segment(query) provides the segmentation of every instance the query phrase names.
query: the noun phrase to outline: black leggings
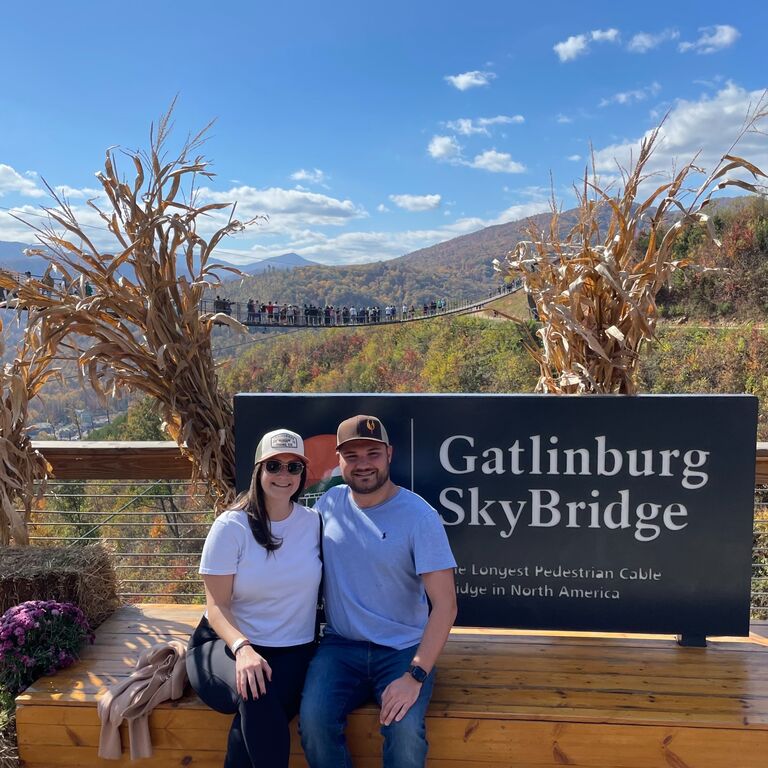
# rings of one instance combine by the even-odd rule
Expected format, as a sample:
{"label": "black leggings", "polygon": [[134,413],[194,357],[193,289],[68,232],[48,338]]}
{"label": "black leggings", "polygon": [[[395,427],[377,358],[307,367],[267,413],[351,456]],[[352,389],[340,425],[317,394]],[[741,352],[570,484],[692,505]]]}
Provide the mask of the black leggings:
{"label": "black leggings", "polygon": [[267,660],[272,670],[272,680],[266,682],[266,693],[254,700],[249,692],[247,699],[242,699],[236,691],[235,660],[230,648],[213,630],[204,617],[189,640],[186,665],[191,685],[204,703],[218,712],[235,715],[230,729],[224,768],[286,768],[289,762],[290,742],[289,722],[298,712],[306,671],[315,649],[315,643],[285,647],[254,646],[255,650]]}

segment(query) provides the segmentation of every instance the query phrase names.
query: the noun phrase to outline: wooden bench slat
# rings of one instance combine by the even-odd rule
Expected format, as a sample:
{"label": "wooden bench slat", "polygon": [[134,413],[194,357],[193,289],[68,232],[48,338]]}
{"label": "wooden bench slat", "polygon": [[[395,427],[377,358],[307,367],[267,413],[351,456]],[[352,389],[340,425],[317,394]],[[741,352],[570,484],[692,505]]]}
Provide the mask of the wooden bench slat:
{"label": "wooden bench slat", "polygon": [[[768,700],[768,677],[764,674],[747,682],[730,679],[715,680],[692,677],[665,677],[652,680],[640,675],[595,674],[591,672],[554,673],[536,670],[510,672],[503,670],[478,671],[471,669],[449,669],[440,672],[437,688],[441,700],[448,700],[442,692],[467,688],[505,691],[512,689],[523,691],[533,690],[552,691],[594,691],[606,693],[623,693],[674,694],[679,696],[704,697],[715,702],[724,699]],[[46,691],[58,691],[67,680],[69,689],[97,694],[128,676],[131,668],[120,662],[107,665],[102,661],[97,670],[89,669],[83,662],[59,673],[53,681],[47,680],[31,686],[30,695],[44,695]]]}
{"label": "wooden bench slat", "polygon": [[[661,668],[654,677],[646,672],[638,673],[627,666],[609,669],[602,667],[599,673],[585,668],[551,672],[551,665],[531,666],[527,669],[515,668],[464,666],[458,667],[441,665],[439,673],[440,684],[446,686],[561,689],[570,687],[587,690],[614,690],[724,696],[768,697],[768,670],[761,670],[750,676],[745,688],[744,680],[734,679],[736,671],[732,666],[728,673],[719,676],[688,674],[664,674]],[[67,679],[77,683],[86,680],[98,686],[108,686],[128,676],[135,667],[124,659],[102,659],[95,665],[91,665],[87,659],[59,672],[56,677],[57,685]],[[35,686],[32,691],[40,690]]]}
{"label": "wooden bench slat", "polygon": [[[714,686],[725,685],[739,686],[746,665],[722,662],[693,665],[676,665],[668,662],[648,663],[642,662],[630,663],[625,660],[619,662],[605,661],[600,666],[600,674],[627,677],[630,683],[641,686],[644,678],[653,686],[655,679],[665,686],[669,680],[684,686],[688,680],[695,684],[700,680],[711,681]],[[546,659],[535,659],[477,656],[447,656],[440,659],[440,675],[454,674],[470,677],[478,675],[482,681],[485,675],[506,675],[523,674],[552,674],[552,662]],[[116,674],[121,670],[128,675],[135,667],[135,657],[120,651],[113,653],[101,649],[99,656],[94,653],[83,654],[80,663],[58,674],[78,674],[82,664],[93,673],[110,672]],[[568,666],[568,675],[595,675],[594,665],[574,659]],[[749,672],[749,680],[768,684],[768,668],[757,666]]]}
{"label": "wooden bench slat", "polygon": [[[457,761],[478,765],[490,762],[506,765],[550,765],[554,759],[561,764],[608,768],[652,768],[657,765],[714,768],[736,765],[740,768],[764,768],[764,756],[757,751],[766,744],[764,734],[722,729],[673,729],[638,725],[637,739],[628,740],[623,728],[607,725],[573,726],[562,724],[521,721],[503,726],[491,721],[478,722],[468,719],[451,722],[438,718],[429,718],[430,764],[453,765]],[[220,761],[226,738],[226,731],[209,729],[170,730],[154,728],[154,758],[140,765],[171,764],[183,753],[194,756],[193,765],[206,760],[208,752],[214,752]],[[51,725],[46,727],[44,745],[20,736],[20,743],[31,758],[40,750],[82,753],[77,747],[95,749],[99,736],[99,726],[92,724],[76,726]],[[365,753],[370,743],[380,744],[375,718],[352,716],[349,728],[351,749],[357,765],[360,757],[375,757]],[[297,733],[293,733],[294,755],[299,755]],[[737,764],[732,763],[734,754],[745,755],[745,759]]]}

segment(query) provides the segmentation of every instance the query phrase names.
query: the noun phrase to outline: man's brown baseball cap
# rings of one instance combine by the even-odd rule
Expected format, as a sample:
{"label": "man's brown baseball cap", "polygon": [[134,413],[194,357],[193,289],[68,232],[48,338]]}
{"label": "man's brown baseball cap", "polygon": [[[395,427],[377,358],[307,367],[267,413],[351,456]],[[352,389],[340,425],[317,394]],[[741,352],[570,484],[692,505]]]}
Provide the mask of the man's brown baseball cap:
{"label": "man's brown baseball cap", "polygon": [[382,443],[389,446],[389,440],[387,432],[384,426],[377,417],[368,415],[356,415],[340,423],[337,430],[337,451],[344,443],[356,440],[367,440]]}

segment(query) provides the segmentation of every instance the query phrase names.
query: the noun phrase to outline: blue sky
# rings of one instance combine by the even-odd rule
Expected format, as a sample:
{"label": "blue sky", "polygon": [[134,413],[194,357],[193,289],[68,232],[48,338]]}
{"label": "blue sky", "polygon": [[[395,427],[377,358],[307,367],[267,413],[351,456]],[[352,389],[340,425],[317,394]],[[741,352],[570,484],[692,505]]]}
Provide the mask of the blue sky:
{"label": "blue sky", "polygon": [[[646,2],[642,4],[551,2],[547,4],[500,2],[291,2],[282,5],[252,2],[171,2],[89,3],[5,4],[0,56],[0,240],[27,241],[31,238],[6,209],[34,215],[47,201],[40,178],[64,189],[88,226],[101,226],[84,201],[99,194],[94,176],[108,146],[146,147],[150,125],[178,93],[175,140],[216,119],[205,150],[218,176],[201,191],[206,200],[238,201],[238,216],[267,214],[270,221],[226,241],[219,255],[239,263],[293,251],[319,262],[341,264],[387,259],[490,225],[546,210],[551,178],[557,200],[567,207],[573,204],[572,184],[582,176],[592,143],[603,180],[615,176],[615,160],[626,164],[637,141],[669,111],[664,140],[652,167],[662,173],[700,151],[700,164],[710,167],[731,144],[748,108],[768,85],[765,63],[766,4]],[[768,136],[747,136],[740,152],[768,167]]]}

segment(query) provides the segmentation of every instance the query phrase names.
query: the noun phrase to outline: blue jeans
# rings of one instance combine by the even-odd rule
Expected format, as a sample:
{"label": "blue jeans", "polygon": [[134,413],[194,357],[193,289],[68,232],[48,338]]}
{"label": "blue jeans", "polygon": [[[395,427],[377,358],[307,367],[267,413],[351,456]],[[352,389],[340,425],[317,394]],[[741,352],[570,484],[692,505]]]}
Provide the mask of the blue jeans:
{"label": "blue jeans", "polygon": [[[348,713],[373,698],[381,705],[381,697],[388,684],[406,673],[418,646],[398,650],[364,641],[353,641],[331,634],[323,637],[307,673],[300,710],[300,732],[305,756],[311,768],[349,768],[353,765],[346,743],[344,732]],[[384,739],[383,768],[424,768],[428,746],[426,738],[425,716],[433,688],[435,672],[433,668],[423,685],[417,700],[402,719],[380,729]]]}

